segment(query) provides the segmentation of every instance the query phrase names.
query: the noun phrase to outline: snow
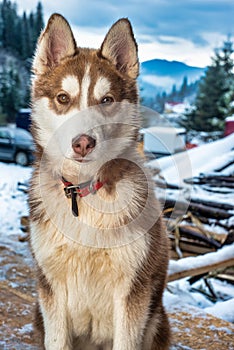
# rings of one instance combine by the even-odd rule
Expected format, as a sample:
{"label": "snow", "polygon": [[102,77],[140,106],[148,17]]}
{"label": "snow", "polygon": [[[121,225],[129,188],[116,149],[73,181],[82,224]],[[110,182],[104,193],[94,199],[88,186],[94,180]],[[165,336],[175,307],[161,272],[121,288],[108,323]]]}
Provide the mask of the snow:
{"label": "snow", "polygon": [[169,283],[169,285],[167,289],[164,293],[164,304],[167,310],[169,311],[175,309],[173,308],[180,309],[186,309],[186,305],[188,305],[200,308],[205,308],[213,306],[213,303],[202,294],[200,293],[191,292],[191,287],[188,282],[184,279],[181,280]]}
{"label": "snow", "polygon": [[20,217],[28,214],[27,198],[24,193],[18,190],[18,182],[24,182],[28,181],[31,175],[32,169],[30,168],[22,167],[12,164],[8,164],[0,163],[0,206],[1,210],[0,213],[1,231],[8,230],[12,232],[18,232],[19,227]]}
{"label": "snow", "polygon": [[21,167],[14,164],[10,164],[0,163],[0,183],[3,184],[7,184],[8,186],[16,188],[17,183],[21,181],[23,182],[29,180],[30,176],[31,176],[32,170],[30,167]]}
{"label": "snow", "polygon": [[163,302],[168,312],[172,312],[174,310],[181,310],[186,311],[187,308],[194,307],[198,310],[200,310],[229,322],[234,322],[234,287],[229,283],[212,278],[209,279],[209,281],[218,298],[218,302],[211,301],[207,296],[209,293],[209,291],[203,279],[202,279],[191,285],[186,278],[185,278],[169,283],[166,290],[165,289]]}
{"label": "snow", "polygon": [[234,298],[224,302],[219,302],[217,303],[213,306],[205,308],[205,311],[210,314],[212,314],[212,315],[230,322],[234,322]]}
{"label": "snow", "polygon": [[33,330],[33,326],[30,322],[30,324],[27,324],[23,326],[23,327],[18,330],[18,333],[23,334],[27,333],[31,333]]}
{"label": "snow", "polygon": [[[234,121],[234,115],[233,115],[229,117],[228,117],[225,119],[227,123],[228,122]],[[234,105],[234,100],[233,102],[233,107]]]}
{"label": "snow", "polygon": [[[187,103],[167,103],[166,101],[164,109],[167,111],[171,111],[170,112],[175,114],[179,116],[177,117],[180,117],[180,115],[185,113],[187,110],[191,108],[191,105]],[[168,117],[168,114],[167,115]]]}
{"label": "snow", "polygon": [[150,161],[147,165],[151,168],[156,169],[160,168],[161,172],[165,179],[167,183],[176,185],[183,186],[183,179],[190,178],[196,176],[202,173],[213,171],[221,167],[229,161],[233,160],[234,156],[234,133],[224,138],[211,143],[202,145],[199,147],[183,152],[178,153],[173,155],[155,160]]}

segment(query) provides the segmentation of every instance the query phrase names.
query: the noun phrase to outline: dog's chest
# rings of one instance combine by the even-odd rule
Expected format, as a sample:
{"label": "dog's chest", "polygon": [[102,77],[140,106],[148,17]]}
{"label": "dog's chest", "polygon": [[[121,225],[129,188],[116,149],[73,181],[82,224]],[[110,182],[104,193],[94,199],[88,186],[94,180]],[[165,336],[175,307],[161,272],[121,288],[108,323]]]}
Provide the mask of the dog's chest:
{"label": "dog's chest", "polygon": [[67,263],[66,283],[67,285],[67,306],[72,325],[75,335],[88,334],[97,342],[101,339],[108,339],[113,332],[113,319],[115,298],[127,292],[131,286],[132,280],[136,272],[137,262],[134,258],[135,253],[129,252],[128,248],[122,247],[113,251],[103,250],[95,250],[87,248],[81,248],[77,255],[71,256]]}
{"label": "dog's chest", "polygon": [[[107,253],[103,252],[90,252],[82,249],[82,256],[79,260],[77,257],[72,258],[68,264],[67,279],[67,299],[69,313],[72,321],[74,332],[78,335],[92,332],[92,335],[102,332],[102,336],[110,333],[108,329],[111,323],[111,319],[113,312],[113,296],[115,287],[120,279],[121,281],[121,273],[116,271]],[[102,329],[96,329],[99,328],[102,323]]]}

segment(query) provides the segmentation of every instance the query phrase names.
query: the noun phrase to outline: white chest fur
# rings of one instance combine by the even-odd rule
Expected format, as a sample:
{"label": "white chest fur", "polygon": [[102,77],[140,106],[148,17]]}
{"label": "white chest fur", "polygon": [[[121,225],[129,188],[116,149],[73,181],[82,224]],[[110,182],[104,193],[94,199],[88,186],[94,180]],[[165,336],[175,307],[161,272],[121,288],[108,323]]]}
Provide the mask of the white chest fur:
{"label": "white chest fur", "polygon": [[37,260],[52,287],[57,299],[58,305],[65,305],[67,312],[67,316],[70,322],[75,335],[80,335],[89,334],[93,340],[98,342],[104,339],[108,339],[113,333],[113,313],[115,298],[128,293],[138,267],[145,255],[147,250],[147,245],[144,235],[131,244],[117,248],[107,249],[86,247],[82,246],[57,232],[53,231],[53,225],[51,223],[47,225],[47,230],[34,224],[32,226],[32,246]]}

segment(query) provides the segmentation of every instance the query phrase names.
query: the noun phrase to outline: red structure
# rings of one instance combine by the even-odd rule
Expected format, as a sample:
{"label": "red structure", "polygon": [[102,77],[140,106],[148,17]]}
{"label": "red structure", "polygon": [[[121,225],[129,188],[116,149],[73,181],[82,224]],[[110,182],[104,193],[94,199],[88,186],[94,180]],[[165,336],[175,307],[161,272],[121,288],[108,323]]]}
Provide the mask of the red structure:
{"label": "red structure", "polygon": [[234,114],[233,116],[226,118],[225,127],[224,136],[227,136],[233,133],[234,133]]}

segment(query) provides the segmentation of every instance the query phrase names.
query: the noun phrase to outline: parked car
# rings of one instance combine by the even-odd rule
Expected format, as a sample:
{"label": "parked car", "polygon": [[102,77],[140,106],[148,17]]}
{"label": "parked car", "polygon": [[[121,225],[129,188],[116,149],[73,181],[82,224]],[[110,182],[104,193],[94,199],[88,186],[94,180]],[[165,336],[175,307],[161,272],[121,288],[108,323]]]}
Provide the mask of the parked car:
{"label": "parked car", "polygon": [[0,160],[7,161],[12,161],[22,166],[25,166],[29,164],[33,161],[33,156],[34,146],[33,139],[30,133],[23,129],[15,127],[0,127]]}

